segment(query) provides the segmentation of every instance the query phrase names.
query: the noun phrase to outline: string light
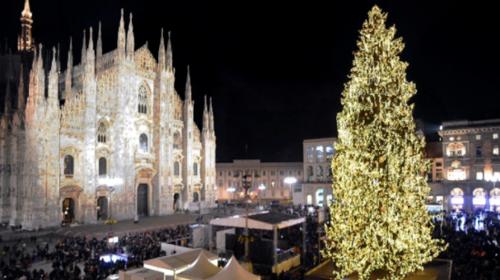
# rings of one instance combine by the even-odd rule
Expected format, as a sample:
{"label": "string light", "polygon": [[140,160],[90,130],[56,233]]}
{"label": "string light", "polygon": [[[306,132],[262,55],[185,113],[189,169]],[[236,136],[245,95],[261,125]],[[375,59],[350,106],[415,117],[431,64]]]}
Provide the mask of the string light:
{"label": "string light", "polygon": [[430,190],[427,184],[425,174],[430,166],[424,157],[425,140],[415,133],[415,124],[412,116],[413,104],[409,104],[410,98],[416,94],[415,84],[406,80],[407,63],[399,60],[399,55],[405,46],[400,38],[395,38],[396,30],[394,26],[387,28],[385,24],[387,15],[374,5],[362,27],[350,75],[342,95],[343,110],[337,115],[338,140],[335,147],[337,152],[332,162],[334,202],[330,206],[331,222],[326,228],[325,248],[322,252],[325,257],[331,258],[336,269],[333,273],[336,279],[342,279],[354,273],[362,280],[372,278],[375,271],[382,272],[384,279],[402,279],[411,272],[423,269],[423,265],[437,256],[446,246],[443,241],[431,238],[433,227],[425,203]]}

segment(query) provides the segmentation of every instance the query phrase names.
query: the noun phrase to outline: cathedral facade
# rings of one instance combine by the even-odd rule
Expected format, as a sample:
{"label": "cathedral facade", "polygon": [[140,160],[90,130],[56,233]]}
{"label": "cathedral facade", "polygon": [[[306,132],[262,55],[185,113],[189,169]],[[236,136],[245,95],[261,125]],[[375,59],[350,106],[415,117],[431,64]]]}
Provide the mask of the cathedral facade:
{"label": "cathedral facade", "polygon": [[[175,74],[170,37],[165,46],[162,32],[157,60],[146,45],[136,48],[131,14],[126,29],[123,10],[117,33],[117,49],[103,54],[100,23],[95,47],[92,28],[84,35],[80,64],[73,65],[73,51],[70,42],[66,67],[61,67],[59,51],[52,49],[49,60],[42,46],[35,47],[31,34],[32,18],[27,0],[21,18],[22,31],[18,39],[19,64],[14,58],[6,64],[4,109],[0,124],[0,222],[32,229],[58,225],[62,222],[93,223],[111,218],[116,220],[131,219],[142,216],[167,215],[182,209],[196,210],[213,206],[216,198],[215,167],[216,142],[212,104],[205,99],[203,114],[203,126],[201,131],[193,121],[194,105],[188,68],[184,99],[174,89]],[[28,56],[30,62],[22,64]]]}

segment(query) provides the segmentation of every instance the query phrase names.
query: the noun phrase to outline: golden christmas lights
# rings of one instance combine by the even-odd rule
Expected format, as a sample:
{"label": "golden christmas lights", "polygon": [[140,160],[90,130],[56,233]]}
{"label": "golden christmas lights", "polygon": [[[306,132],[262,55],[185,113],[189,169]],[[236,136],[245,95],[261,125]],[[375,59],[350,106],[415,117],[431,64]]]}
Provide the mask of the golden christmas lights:
{"label": "golden christmas lights", "polygon": [[445,248],[444,243],[431,237],[432,229],[431,218],[426,209],[425,200],[430,190],[427,184],[425,174],[429,166],[424,157],[425,138],[416,134],[414,121],[412,115],[413,105],[408,102],[416,92],[415,84],[406,80],[407,63],[400,61],[399,56],[404,46],[401,38],[395,38],[396,30],[394,26],[387,28],[385,24],[386,16],[376,5],[368,14],[368,19],[363,23],[350,75],[342,95],[343,110],[337,115],[338,131],[338,141],[336,145],[336,154],[332,162],[334,203],[330,207],[331,225],[326,227],[327,240],[322,254],[332,259],[336,269],[333,273],[337,280],[357,272],[360,280],[367,279],[376,271],[385,273],[384,279],[402,279],[411,272],[423,269],[423,265],[433,259]]}

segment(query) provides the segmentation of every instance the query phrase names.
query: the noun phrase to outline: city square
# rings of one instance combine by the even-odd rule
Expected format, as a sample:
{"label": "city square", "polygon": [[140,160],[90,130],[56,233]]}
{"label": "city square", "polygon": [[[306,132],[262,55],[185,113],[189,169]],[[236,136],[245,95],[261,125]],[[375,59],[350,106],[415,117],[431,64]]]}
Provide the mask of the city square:
{"label": "city square", "polygon": [[319,6],[242,4],[236,7],[213,3],[122,1],[70,1],[8,0],[0,13],[0,276],[4,279],[212,279],[435,279],[500,279],[500,181],[500,121],[494,85],[499,57],[486,38],[495,30],[493,8],[471,4],[370,1]]}

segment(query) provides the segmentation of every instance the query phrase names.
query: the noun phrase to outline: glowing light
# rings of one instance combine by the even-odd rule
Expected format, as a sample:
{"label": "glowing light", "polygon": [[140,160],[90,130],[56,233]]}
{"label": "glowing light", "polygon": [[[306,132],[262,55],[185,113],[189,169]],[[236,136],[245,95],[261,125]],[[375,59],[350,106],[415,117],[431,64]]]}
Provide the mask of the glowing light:
{"label": "glowing light", "polygon": [[[410,273],[423,268],[423,264],[429,262],[445,249],[444,242],[432,237],[433,226],[425,202],[430,190],[424,175],[428,166],[424,154],[425,142],[422,136],[416,133],[413,112],[414,103],[410,101],[416,93],[416,85],[407,80],[406,71],[408,64],[400,60],[399,55],[404,48],[403,41],[395,36],[395,26],[386,27],[386,15],[376,5],[368,14],[368,19],[363,23],[349,79],[344,88],[341,99],[342,111],[337,114],[338,139],[335,144],[335,155],[332,162],[333,179],[332,192],[336,197],[330,205],[330,224],[325,227],[326,238],[322,253],[335,264],[333,279],[355,278],[350,275],[357,272],[358,279],[375,279],[374,270],[384,271],[384,279],[400,280]],[[316,193],[323,198],[326,192]],[[406,187],[400,187],[402,181]]]}
{"label": "glowing light", "polygon": [[231,187],[227,188],[227,191],[233,193],[236,191],[235,187]]}
{"label": "glowing light", "polygon": [[[473,205],[479,206],[481,205],[485,205],[486,203],[486,198],[483,196],[477,196],[479,197],[474,197],[473,200]],[[462,199],[463,201],[463,198]]]}
{"label": "glowing light", "polygon": [[266,186],[264,184],[260,184],[258,187],[258,189],[262,191],[266,189]]}
{"label": "glowing light", "polygon": [[456,205],[463,205],[464,203],[464,198],[461,196],[455,196],[451,198],[451,204]]}
{"label": "glowing light", "polygon": [[298,180],[294,177],[287,177],[284,179],[284,183],[289,184],[295,184],[297,181]]}
{"label": "glowing light", "polygon": [[500,206],[500,197],[491,197],[489,200],[491,206]]}
{"label": "glowing light", "polygon": [[122,178],[116,178],[104,177],[98,179],[98,183],[99,185],[114,186],[122,185],[124,181]]}

